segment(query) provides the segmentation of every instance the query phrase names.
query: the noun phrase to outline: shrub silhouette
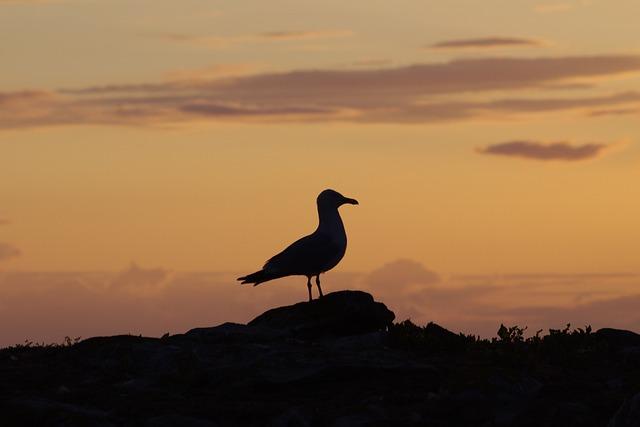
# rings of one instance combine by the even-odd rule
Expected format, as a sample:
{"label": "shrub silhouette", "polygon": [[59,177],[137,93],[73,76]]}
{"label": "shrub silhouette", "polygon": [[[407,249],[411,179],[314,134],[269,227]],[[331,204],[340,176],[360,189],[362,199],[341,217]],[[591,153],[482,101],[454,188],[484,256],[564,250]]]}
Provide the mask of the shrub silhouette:
{"label": "shrub silhouette", "polygon": [[571,329],[570,323],[561,329],[549,329],[548,334],[544,335],[540,329],[533,336],[525,337],[526,327],[500,325],[495,338],[483,339],[473,335],[455,334],[431,322],[424,327],[416,325],[408,319],[391,326],[389,330],[389,346],[423,354],[446,353],[472,353],[513,366],[533,365],[545,362],[559,364],[578,363],[584,359],[589,359],[609,350],[607,344],[596,337],[589,325],[583,328]]}

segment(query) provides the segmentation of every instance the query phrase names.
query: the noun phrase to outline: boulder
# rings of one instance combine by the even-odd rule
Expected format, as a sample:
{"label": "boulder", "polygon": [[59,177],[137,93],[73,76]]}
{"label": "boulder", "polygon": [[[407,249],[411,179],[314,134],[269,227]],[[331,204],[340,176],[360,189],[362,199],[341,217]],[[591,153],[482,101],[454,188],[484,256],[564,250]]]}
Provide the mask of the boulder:
{"label": "boulder", "polygon": [[638,393],[624,402],[608,423],[608,427],[640,427],[640,393]]}
{"label": "boulder", "polygon": [[271,309],[249,322],[248,326],[257,326],[286,331],[300,337],[313,338],[334,336],[346,336],[362,334],[383,330],[393,323],[395,316],[383,303],[375,302],[372,296],[366,292],[349,290],[331,293],[317,300]]}
{"label": "boulder", "polygon": [[604,341],[612,347],[617,348],[628,348],[640,346],[640,335],[631,331],[611,328],[603,328],[596,331],[595,334],[599,339]]}

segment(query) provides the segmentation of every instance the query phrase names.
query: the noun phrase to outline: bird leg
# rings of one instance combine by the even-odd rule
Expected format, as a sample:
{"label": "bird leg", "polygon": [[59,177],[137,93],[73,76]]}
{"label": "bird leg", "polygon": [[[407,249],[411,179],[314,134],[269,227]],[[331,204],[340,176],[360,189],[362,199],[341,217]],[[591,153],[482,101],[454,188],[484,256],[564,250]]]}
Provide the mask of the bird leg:
{"label": "bird leg", "polygon": [[319,298],[321,298],[323,297],[323,293],[321,288],[320,283],[319,275],[316,275],[316,283],[319,293]]}
{"label": "bird leg", "polygon": [[307,284],[309,296],[309,300],[311,303],[312,299],[312,289],[311,276],[308,276],[308,280]]}

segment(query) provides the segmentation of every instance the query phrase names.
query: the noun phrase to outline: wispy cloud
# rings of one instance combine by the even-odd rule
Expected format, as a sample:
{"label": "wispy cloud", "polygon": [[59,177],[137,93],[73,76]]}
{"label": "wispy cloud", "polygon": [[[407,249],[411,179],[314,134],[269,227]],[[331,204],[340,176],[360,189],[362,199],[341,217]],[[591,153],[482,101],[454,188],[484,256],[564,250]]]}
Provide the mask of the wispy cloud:
{"label": "wispy cloud", "polygon": [[29,104],[33,102],[39,102],[50,99],[54,96],[54,93],[42,90],[22,90],[24,91],[8,92],[0,92],[0,107],[8,108],[18,106],[22,104]]}
{"label": "wispy cloud", "polygon": [[340,38],[352,36],[353,32],[349,30],[322,30],[318,31],[277,31],[258,34],[257,37],[267,40],[279,41],[282,40],[306,40],[313,39],[336,38]]}
{"label": "wispy cloud", "polygon": [[544,44],[541,41],[529,38],[513,37],[486,37],[482,38],[457,39],[438,42],[429,46],[432,49],[481,49],[503,47],[538,47]]}
{"label": "wispy cloud", "polygon": [[326,30],[319,30],[277,31],[254,34],[246,34],[222,36],[210,35],[200,35],[187,33],[169,32],[154,34],[150,35],[172,42],[185,43],[204,46],[212,48],[224,48],[236,45],[246,44],[269,43],[325,39],[351,37],[354,33],[350,30],[328,29]]}
{"label": "wispy cloud", "polygon": [[191,81],[209,81],[215,79],[244,76],[257,73],[263,67],[259,64],[247,63],[226,63],[221,64],[216,64],[206,67],[186,69],[179,69],[168,72],[165,75],[166,79],[170,81],[186,82]]}
{"label": "wispy cloud", "polygon": [[611,146],[600,143],[594,143],[579,145],[572,144],[569,142],[558,142],[546,143],[535,141],[511,141],[492,145],[478,150],[481,154],[486,154],[521,158],[546,161],[550,160],[569,161],[576,161],[592,159],[600,155]]}
{"label": "wispy cloud", "polygon": [[630,108],[616,108],[595,110],[588,113],[588,115],[592,117],[608,116],[615,115],[613,116],[632,115],[640,115],[640,107],[634,107]]}
{"label": "wispy cloud", "polygon": [[[281,95],[303,97],[312,100],[327,98],[336,99],[336,91],[344,91],[345,98],[366,93],[370,96],[385,94],[394,98],[405,98],[417,92],[421,95],[517,89],[536,87],[549,83],[564,82],[574,79],[600,78],[633,72],[640,72],[640,55],[603,55],[591,56],[525,58],[484,58],[455,60],[443,63],[417,64],[394,68],[355,70],[297,70],[288,72],[260,74],[203,89],[218,90],[221,96],[236,94],[238,98],[257,101],[272,93],[275,98]],[[105,94],[130,91],[171,90],[176,88],[159,85],[130,85],[89,87],[65,92],[76,94]]]}
{"label": "wispy cloud", "polygon": [[382,110],[372,110],[358,119],[362,121],[373,122],[404,123],[422,123],[452,121],[471,119],[485,119],[496,120],[507,119],[525,114],[540,114],[563,111],[580,110],[601,106],[608,106],[623,105],[640,101],[640,92],[625,92],[602,96],[567,98],[538,98],[534,99],[522,98],[510,98],[482,101],[459,101],[423,102],[393,109],[389,108]]}
{"label": "wispy cloud", "polygon": [[[71,124],[153,125],[157,123],[183,123],[195,120],[345,121],[367,123],[375,122],[422,123],[483,118],[504,119],[511,115],[592,108],[625,108],[640,101],[640,92],[628,92],[586,97],[554,98],[519,98],[485,99],[497,91],[507,92],[572,84],[590,79],[605,79],[640,71],[640,56],[636,55],[527,58],[479,58],[387,68],[303,70],[276,73],[266,72],[238,76],[239,70],[229,70],[228,76],[214,76],[207,79],[206,71],[159,83],[126,84],[85,87],[51,92],[36,90],[0,94],[0,129]],[[455,96],[455,101],[445,98]]]}

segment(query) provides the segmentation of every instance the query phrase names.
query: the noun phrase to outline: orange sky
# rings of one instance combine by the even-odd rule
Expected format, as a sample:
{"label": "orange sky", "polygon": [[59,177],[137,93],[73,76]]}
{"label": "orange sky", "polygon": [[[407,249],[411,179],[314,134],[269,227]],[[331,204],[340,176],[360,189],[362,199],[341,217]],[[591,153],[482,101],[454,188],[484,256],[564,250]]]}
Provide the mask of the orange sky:
{"label": "orange sky", "polygon": [[[0,0],[0,272],[122,271],[131,261],[169,271],[250,272],[295,238],[313,230],[317,221],[314,203],[317,193],[328,186],[360,201],[360,206],[342,208],[350,246],[337,271],[367,274],[396,259],[411,259],[439,273],[446,284],[459,275],[640,273],[640,125],[640,51],[638,47],[640,4],[635,0],[504,1],[500,0],[410,1],[269,1],[221,2],[146,0]],[[615,298],[634,294],[635,279],[614,285]],[[590,282],[592,292],[611,285],[607,279]],[[489,298],[508,307],[511,293]],[[238,304],[239,320],[254,312]]]}

